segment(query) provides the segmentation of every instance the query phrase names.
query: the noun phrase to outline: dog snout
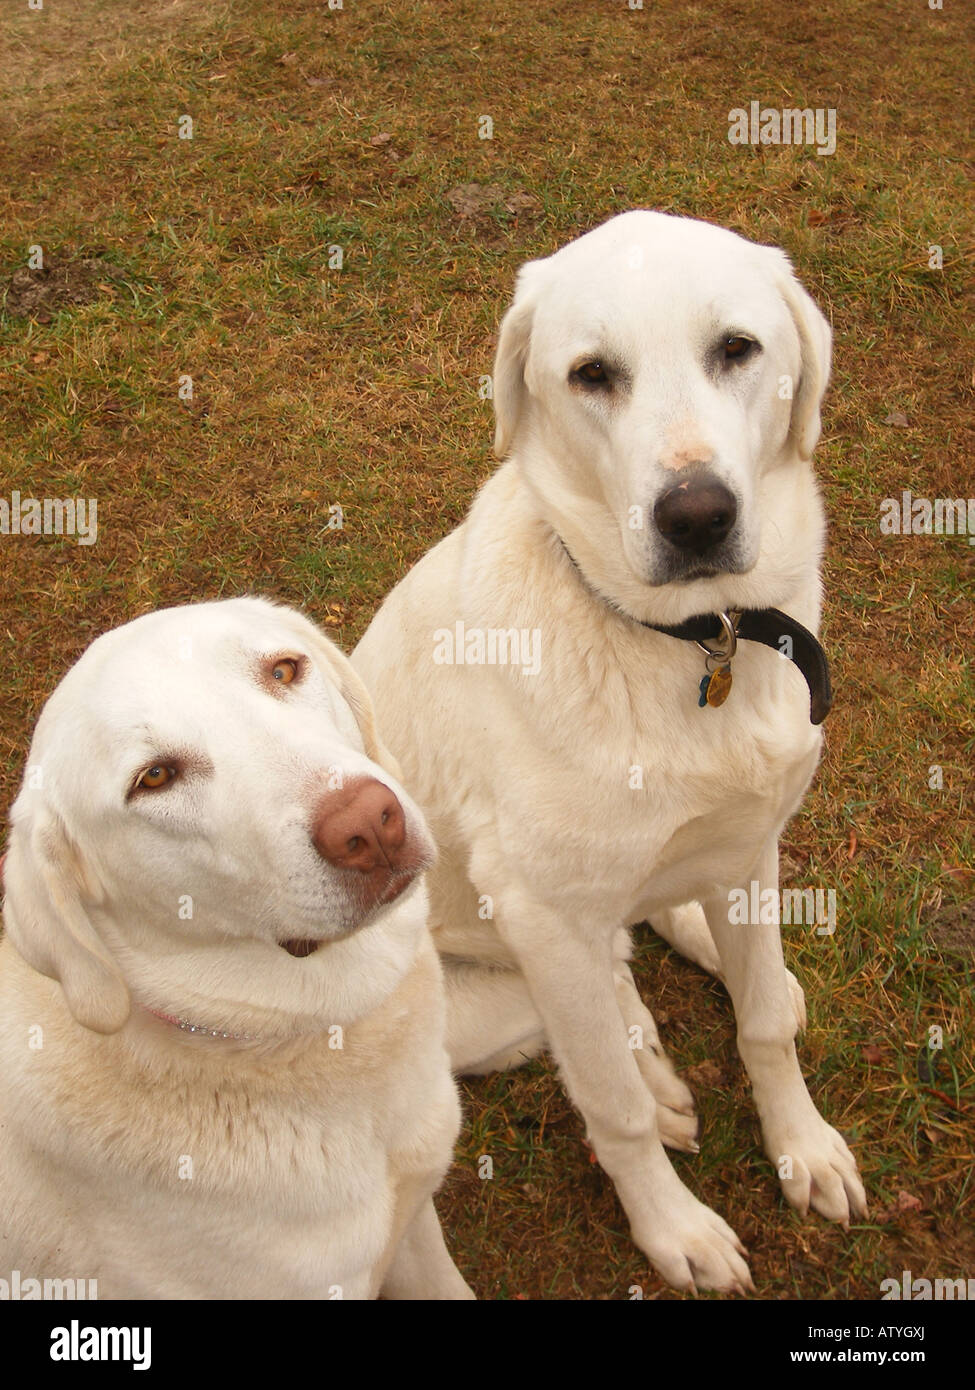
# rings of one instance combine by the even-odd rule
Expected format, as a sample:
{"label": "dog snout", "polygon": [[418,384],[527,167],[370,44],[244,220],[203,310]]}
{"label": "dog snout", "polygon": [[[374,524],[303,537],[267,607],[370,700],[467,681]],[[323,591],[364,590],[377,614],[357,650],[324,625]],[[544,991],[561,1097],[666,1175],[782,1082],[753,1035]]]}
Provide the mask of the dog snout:
{"label": "dog snout", "polygon": [[357,870],[365,875],[383,869],[391,871],[406,867],[406,816],[394,792],[374,778],[360,778],[329,794],[318,805],[312,829],[312,840],[321,857],[337,868]]}
{"label": "dog snout", "polygon": [[737,520],[737,503],[731,491],[712,474],[702,473],[675,484],[662,494],[654,506],[653,517],[657,529],[667,541],[681,551],[702,554],[725,540]]}

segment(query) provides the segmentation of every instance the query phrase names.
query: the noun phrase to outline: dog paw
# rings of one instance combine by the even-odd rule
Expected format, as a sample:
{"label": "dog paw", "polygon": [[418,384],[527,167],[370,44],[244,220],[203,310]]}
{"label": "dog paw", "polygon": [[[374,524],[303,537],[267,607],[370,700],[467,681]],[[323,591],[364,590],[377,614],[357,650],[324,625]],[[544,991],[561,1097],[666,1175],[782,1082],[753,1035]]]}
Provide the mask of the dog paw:
{"label": "dog paw", "polygon": [[791,971],[785,970],[786,977],[792,1005],[798,1030],[803,1031],[806,1027],[807,1019],[805,997],[803,989],[795,975]]}
{"label": "dog paw", "polygon": [[696,1200],[678,1179],[657,1219],[640,1228],[633,1224],[633,1237],[663,1279],[676,1288],[691,1292],[699,1289],[730,1293],[755,1292],[745,1257],[747,1253],[733,1230],[715,1213]]}
{"label": "dog paw", "polygon": [[699,1153],[700,1147],[698,1140],[699,1132],[699,1120],[696,1112],[686,1113],[658,1103],[657,1110],[658,1131],[662,1142],[666,1147],[689,1153]]}
{"label": "dog paw", "polygon": [[851,1217],[866,1217],[867,1199],[854,1157],[840,1134],[813,1111],[813,1118],[800,1125],[790,1126],[766,1140],[766,1151],[776,1167],[786,1200],[804,1217],[811,1208],[826,1218],[848,1228]]}
{"label": "dog paw", "polygon": [[658,1044],[648,1042],[643,1049],[637,1050],[636,1055],[641,1074],[656,1103],[657,1124],[661,1140],[667,1147],[694,1153],[699,1152],[698,1137],[699,1123],[693,1094],[676,1072],[670,1060]]}

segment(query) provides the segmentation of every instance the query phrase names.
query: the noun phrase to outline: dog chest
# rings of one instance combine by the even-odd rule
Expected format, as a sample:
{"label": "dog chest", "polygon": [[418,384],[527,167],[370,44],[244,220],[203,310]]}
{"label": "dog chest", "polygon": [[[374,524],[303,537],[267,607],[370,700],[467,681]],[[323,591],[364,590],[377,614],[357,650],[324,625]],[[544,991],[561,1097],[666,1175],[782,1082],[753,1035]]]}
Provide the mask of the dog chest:
{"label": "dog chest", "polygon": [[599,691],[582,696],[582,682],[562,684],[562,702],[532,703],[530,721],[492,749],[488,797],[495,802],[499,859],[513,863],[552,901],[591,896],[625,902],[638,901],[650,882],[668,880],[667,898],[677,903],[698,895],[709,883],[734,883],[748,871],[764,845],[798,806],[819,757],[820,733],[809,725],[803,685],[776,688],[775,653],[765,653],[773,670],[742,670],[738,708],[729,700],[721,709],[701,709],[686,697],[681,681],[655,673],[621,679],[605,678]]}

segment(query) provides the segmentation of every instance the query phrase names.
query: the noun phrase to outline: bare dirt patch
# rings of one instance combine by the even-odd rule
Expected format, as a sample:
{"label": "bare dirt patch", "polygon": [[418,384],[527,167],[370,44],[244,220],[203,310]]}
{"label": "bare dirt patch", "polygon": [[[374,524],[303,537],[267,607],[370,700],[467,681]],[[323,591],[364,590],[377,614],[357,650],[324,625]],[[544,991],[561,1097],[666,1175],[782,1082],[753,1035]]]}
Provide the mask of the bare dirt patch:
{"label": "bare dirt patch", "polygon": [[30,318],[39,323],[50,323],[57,312],[63,308],[87,304],[105,295],[113,295],[126,274],[121,268],[97,257],[50,258],[41,268],[20,267],[14,272],[4,288],[0,308],[13,318]]}

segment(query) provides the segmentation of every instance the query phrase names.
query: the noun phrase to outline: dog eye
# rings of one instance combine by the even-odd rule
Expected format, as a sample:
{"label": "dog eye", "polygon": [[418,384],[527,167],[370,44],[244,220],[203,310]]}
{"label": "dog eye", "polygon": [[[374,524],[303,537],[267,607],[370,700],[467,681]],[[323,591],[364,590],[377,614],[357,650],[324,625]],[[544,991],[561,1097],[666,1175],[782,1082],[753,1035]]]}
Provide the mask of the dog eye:
{"label": "dog eye", "polygon": [[271,670],[272,679],[281,684],[288,685],[296,679],[299,671],[299,665],[297,661],[292,659],[281,659],[275,663]]}
{"label": "dog eye", "polygon": [[145,770],[136,780],[134,789],[141,788],[152,791],[157,790],[167,785],[177,777],[177,771],[175,767],[158,764]]}
{"label": "dog eye", "polygon": [[755,350],[759,349],[759,345],[755,340],[739,335],[727,337],[722,344],[725,361],[742,361],[752,355]]}
{"label": "dog eye", "polygon": [[609,385],[609,378],[603,363],[597,359],[583,364],[574,371],[573,376],[578,380],[588,385]]}

